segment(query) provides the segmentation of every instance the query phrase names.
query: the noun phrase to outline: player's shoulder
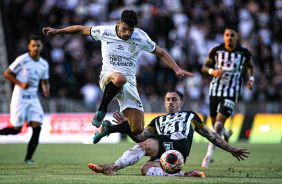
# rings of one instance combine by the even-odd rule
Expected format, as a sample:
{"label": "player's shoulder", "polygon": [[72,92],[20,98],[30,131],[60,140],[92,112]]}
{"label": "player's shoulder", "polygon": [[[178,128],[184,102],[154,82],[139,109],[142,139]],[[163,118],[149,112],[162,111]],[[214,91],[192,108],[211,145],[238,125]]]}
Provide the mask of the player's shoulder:
{"label": "player's shoulder", "polygon": [[243,46],[244,45],[238,45],[237,50],[242,51],[248,54],[250,54],[250,52],[248,48]]}
{"label": "player's shoulder", "polygon": [[29,53],[27,52],[25,53],[20,55],[15,59],[19,60],[23,60],[29,58],[30,58],[29,55]]}
{"label": "player's shoulder", "polygon": [[44,58],[40,56],[39,60],[40,64],[44,66],[45,67],[49,67],[49,65],[48,61],[44,59]]}
{"label": "player's shoulder", "polygon": [[141,29],[139,28],[135,28],[134,33],[132,36],[134,39],[134,37],[145,38],[149,37],[147,33]]}
{"label": "player's shoulder", "polygon": [[211,54],[211,52],[215,52],[219,50],[223,50],[224,48],[224,44],[222,43],[218,43],[220,44],[216,44],[211,47],[209,51]]}

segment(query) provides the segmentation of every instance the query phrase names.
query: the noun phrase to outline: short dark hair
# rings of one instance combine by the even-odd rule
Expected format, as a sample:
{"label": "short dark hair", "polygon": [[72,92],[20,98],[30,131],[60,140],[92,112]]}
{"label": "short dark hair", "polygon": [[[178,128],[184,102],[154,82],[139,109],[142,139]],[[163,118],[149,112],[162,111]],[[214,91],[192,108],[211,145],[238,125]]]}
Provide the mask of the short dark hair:
{"label": "short dark hair", "polygon": [[40,40],[41,42],[41,37],[38,35],[32,35],[30,36],[28,41],[29,41],[30,44],[31,40],[37,40],[35,41]]}
{"label": "short dark hair", "polygon": [[238,30],[236,26],[232,25],[229,25],[225,27],[224,31],[225,33],[225,30],[230,29],[234,30],[237,34],[238,32]]}
{"label": "short dark hair", "polygon": [[133,27],[137,26],[138,22],[138,20],[137,13],[133,10],[124,10],[121,15],[121,22],[122,22],[126,23],[129,27]]}
{"label": "short dark hair", "polygon": [[180,98],[181,101],[184,101],[184,97],[183,93],[177,90],[170,90],[165,94],[169,93],[173,93],[171,92],[177,93]]}

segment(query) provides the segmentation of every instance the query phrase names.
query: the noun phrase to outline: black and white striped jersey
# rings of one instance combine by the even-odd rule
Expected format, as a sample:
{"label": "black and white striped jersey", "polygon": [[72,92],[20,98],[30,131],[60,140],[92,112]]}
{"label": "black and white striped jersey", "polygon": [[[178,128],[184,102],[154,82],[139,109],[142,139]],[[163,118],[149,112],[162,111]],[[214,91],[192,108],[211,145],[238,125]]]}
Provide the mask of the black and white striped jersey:
{"label": "black and white striped jersey", "polygon": [[212,82],[211,80],[209,94],[210,96],[238,98],[240,94],[241,86],[243,81],[242,74],[243,69],[244,65],[247,61],[251,60],[251,54],[248,49],[240,45],[236,49],[230,52],[224,48],[224,42],[211,48],[209,52],[208,58],[214,62],[214,68],[217,69],[221,68],[223,71],[223,75],[219,78],[213,77]]}
{"label": "black and white striped jersey", "polygon": [[164,135],[178,135],[174,133],[179,133],[180,137],[190,139],[193,137],[194,132],[195,128],[196,130],[200,129],[205,125],[196,113],[192,111],[182,111],[176,113],[168,114],[161,116],[159,116],[152,120],[146,127],[150,129],[150,130],[153,134]]}

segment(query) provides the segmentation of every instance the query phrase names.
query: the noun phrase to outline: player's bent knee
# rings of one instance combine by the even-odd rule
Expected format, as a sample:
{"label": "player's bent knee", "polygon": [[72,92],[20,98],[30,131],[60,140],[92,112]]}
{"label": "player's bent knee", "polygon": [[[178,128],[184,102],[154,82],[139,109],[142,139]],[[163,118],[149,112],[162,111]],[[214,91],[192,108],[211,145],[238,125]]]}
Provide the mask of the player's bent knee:
{"label": "player's bent knee", "polygon": [[122,75],[118,75],[114,80],[113,82],[115,85],[120,87],[124,85],[127,81],[127,80],[126,76]]}

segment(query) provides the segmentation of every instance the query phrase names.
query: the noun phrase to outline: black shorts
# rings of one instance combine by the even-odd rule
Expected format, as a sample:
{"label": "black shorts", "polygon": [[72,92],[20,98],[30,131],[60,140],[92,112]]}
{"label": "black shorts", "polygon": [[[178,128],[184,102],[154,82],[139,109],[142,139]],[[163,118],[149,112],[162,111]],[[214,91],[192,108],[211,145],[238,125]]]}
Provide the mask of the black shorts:
{"label": "black shorts", "polygon": [[190,142],[185,138],[186,139],[174,140],[170,139],[170,135],[156,135],[158,134],[150,136],[150,138],[156,138],[159,142],[159,151],[157,157],[150,157],[152,158],[148,161],[153,161],[156,159],[160,158],[163,153],[169,150],[177,150],[183,155],[184,161],[185,163],[186,161],[186,157],[189,156],[190,149],[192,144],[192,137]]}
{"label": "black shorts", "polygon": [[230,117],[234,110],[238,99],[234,98],[218,97],[210,96],[210,106],[209,104],[210,110],[210,117],[216,117],[217,113],[219,112],[228,118],[229,117]]}

